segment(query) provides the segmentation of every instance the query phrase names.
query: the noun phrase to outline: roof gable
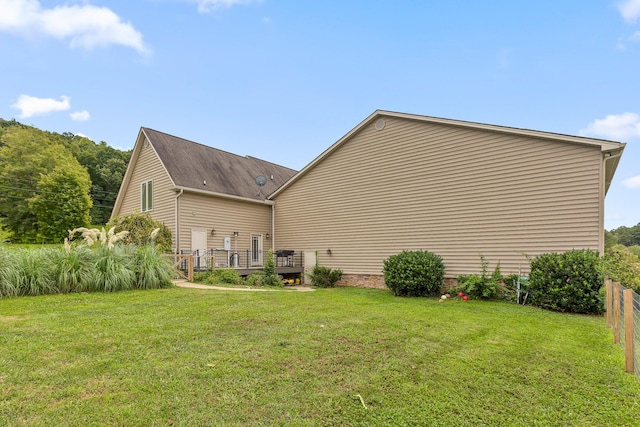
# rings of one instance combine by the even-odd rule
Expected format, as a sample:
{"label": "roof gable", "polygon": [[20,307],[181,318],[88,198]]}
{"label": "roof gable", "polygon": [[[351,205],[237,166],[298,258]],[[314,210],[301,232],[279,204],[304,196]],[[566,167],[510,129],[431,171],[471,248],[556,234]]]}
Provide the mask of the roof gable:
{"label": "roof gable", "polygon": [[428,123],[434,123],[485,131],[522,136],[575,144],[597,147],[604,153],[606,157],[611,157],[613,161],[605,163],[605,194],[608,189],[616,169],[625,144],[619,142],[533,130],[486,124],[427,116],[394,112],[381,110],[377,110],[322,153],[306,166],[291,179],[269,196],[271,200],[285,190],[341,146],[346,143],[363,128],[374,123],[376,127],[384,125],[384,121],[378,121],[387,117],[392,117]]}
{"label": "roof gable", "polygon": [[[227,195],[256,200],[265,200],[267,196],[295,175],[297,171],[249,156],[244,157],[147,128],[142,128],[141,132],[153,147],[170,177],[176,187]],[[259,188],[255,180],[260,175],[266,177],[267,181],[263,188]]]}

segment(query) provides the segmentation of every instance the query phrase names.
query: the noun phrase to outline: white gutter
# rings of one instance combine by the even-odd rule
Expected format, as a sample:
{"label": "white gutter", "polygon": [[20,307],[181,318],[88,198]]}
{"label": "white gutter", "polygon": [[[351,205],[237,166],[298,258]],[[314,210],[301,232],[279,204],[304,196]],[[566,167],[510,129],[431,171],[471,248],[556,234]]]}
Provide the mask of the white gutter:
{"label": "white gutter", "polygon": [[275,203],[271,205],[271,247],[272,251],[275,251]]}

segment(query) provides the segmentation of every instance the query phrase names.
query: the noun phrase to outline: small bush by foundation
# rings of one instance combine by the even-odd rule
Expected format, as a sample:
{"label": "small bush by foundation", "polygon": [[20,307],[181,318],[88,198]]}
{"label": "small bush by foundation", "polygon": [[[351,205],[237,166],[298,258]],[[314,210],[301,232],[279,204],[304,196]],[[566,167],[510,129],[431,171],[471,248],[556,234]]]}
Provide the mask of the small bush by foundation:
{"label": "small bush by foundation", "polygon": [[342,275],[342,270],[338,269],[331,270],[331,268],[317,265],[315,265],[308,274],[310,278],[313,285],[317,287],[323,288],[334,287],[339,280],[341,279]]}
{"label": "small bush by foundation", "polygon": [[589,314],[601,314],[604,310],[603,296],[601,290],[603,283],[603,278],[600,259],[597,252],[589,250],[571,250],[563,253],[549,253],[540,255],[531,261],[531,268],[530,279],[528,284],[529,298],[532,304],[544,308],[556,311]]}
{"label": "small bush by foundation", "polygon": [[440,293],[444,283],[444,278],[445,266],[441,257],[434,253],[427,251],[404,251],[385,259],[383,267],[383,271],[385,283],[395,296],[434,296]]}

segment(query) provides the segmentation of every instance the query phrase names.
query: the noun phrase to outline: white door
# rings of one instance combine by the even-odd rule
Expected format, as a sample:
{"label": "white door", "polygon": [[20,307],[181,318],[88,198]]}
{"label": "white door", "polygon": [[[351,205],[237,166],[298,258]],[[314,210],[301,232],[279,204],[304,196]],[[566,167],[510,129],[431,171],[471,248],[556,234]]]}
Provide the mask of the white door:
{"label": "white door", "polygon": [[262,240],[262,235],[251,235],[251,266],[263,266]]}
{"label": "white door", "polygon": [[201,269],[206,267],[207,243],[207,234],[206,230],[196,230],[192,229],[191,234],[191,250],[194,257],[194,268]]}
{"label": "white door", "polygon": [[317,250],[303,250],[304,264],[304,269],[305,273],[303,277],[304,277],[304,283],[311,283],[311,281],[307,274],[309,272],[313,269],[317,263]]}

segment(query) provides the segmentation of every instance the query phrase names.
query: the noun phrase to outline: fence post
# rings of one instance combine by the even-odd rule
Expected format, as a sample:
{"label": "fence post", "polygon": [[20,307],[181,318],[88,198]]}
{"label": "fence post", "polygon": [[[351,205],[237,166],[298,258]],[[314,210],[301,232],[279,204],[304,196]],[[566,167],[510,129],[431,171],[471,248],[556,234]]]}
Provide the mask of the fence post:
{"label": "fence post", "polygon": [[190,255],[187,255],[188,262],[187,279],[189,281],[193,281],[194,275],[193,269],[194,265],[194,262],[193,255],[189,254]]}
{"label": "fence post", "polygon": [[634,349],[635,345],[634,336],[635,329],[634,324],[634,293],[633,289],[627,289],[623,292],[624,306],[625,348],[625,360],[626,372],[633,373],[635,368],[635,360]]}
{"label": "fence post", "polygon": [[215,267],[216,257],[214,253],[211,257],[211,269],[212,271],[215,270],[216,266]]}
{"label": "fence post", "polygon": [[615,345],[620,343],[620,282],[614,283],[613,302],[613,321],[614,341]]}
{"label": "fence post", "polygon": [[607,325],[610,329],[612,326],[612,285],[612,281],[607,277],[605,277],[605,284],[606,296],[605,300],[606,306],[606,317]]}

